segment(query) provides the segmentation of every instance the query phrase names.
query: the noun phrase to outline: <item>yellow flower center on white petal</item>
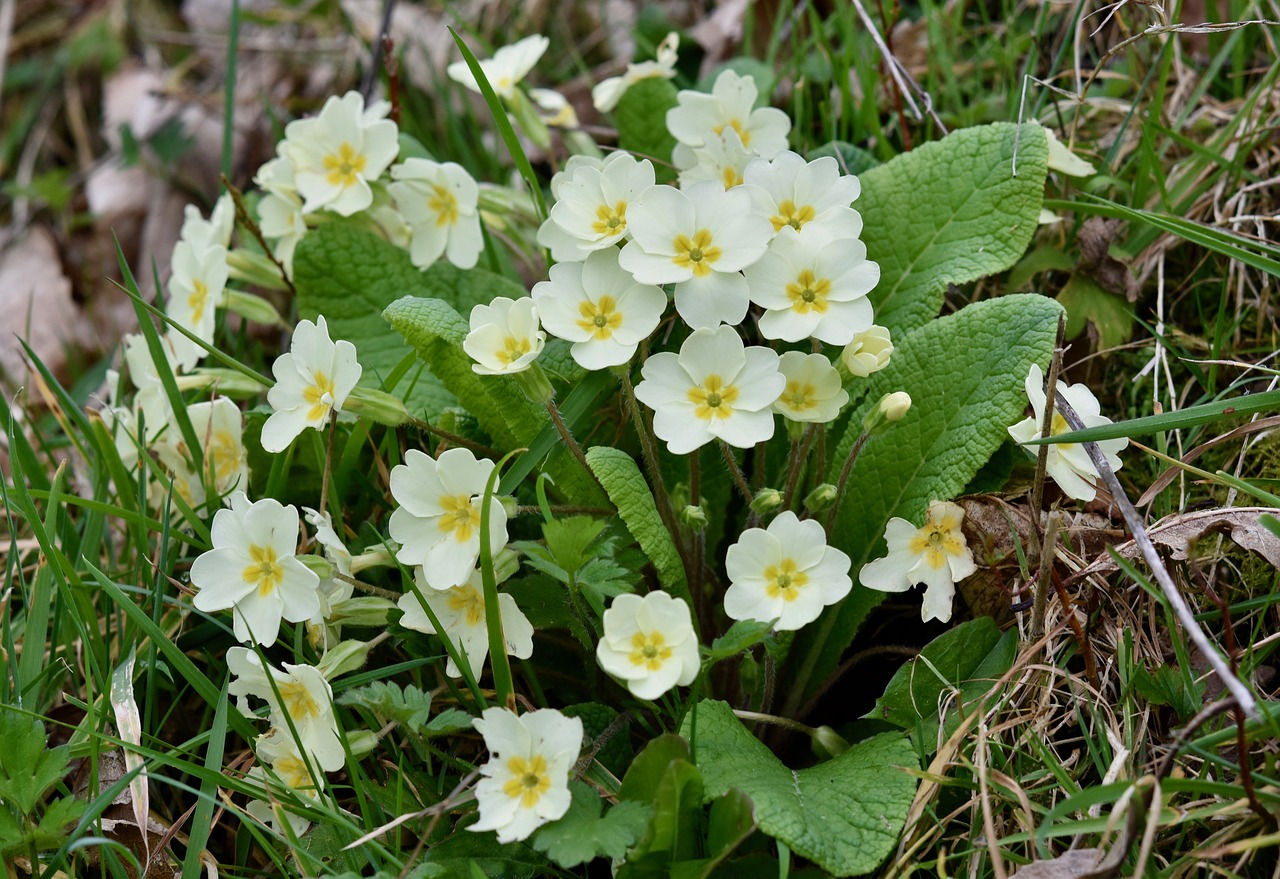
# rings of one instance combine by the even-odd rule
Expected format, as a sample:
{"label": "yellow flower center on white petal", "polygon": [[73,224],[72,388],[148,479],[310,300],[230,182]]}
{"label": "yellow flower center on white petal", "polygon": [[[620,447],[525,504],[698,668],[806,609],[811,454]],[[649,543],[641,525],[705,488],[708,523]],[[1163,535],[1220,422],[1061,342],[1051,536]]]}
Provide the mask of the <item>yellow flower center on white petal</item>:
{"label": "yellow flower center on white petal", "polygon": [[716,418],[729,418],[733,413],[732,405],[736,400],[740,392],[735,385],[725,385],[722,378],[715,374],[707,375],[703,386],[691,388],[687,393],[687,399],[695,405],[695,414],[699,419],[708,420]]}
{"label": "yellow flower center on white petal", "polygon": [[661,632],[648,633],[638,632],[631,637],[631,650],[627,657],[633,665],[646,667],[650,671],[657,671],[673,656],[673,649],[666,644],[665,638]]}
{"label": "yellow flower center on white petal", "polygon": [[512,799],[518,799],[522,808],[532,808],[551,787],[551,782],[546,761],[541,755],[535,755],[530,761],[516,755],[507,760],[507,769],[511,776],[503,785],[503,792]]}
{"label": "yellow flower center on white petal", "polygon": [[743,178],[741,172],[732,166],[727,166],[723,169],[722,180],[724,188],[728,190],[743,183]]}
{"label": "yellow flower center on white petal", "polygon": [[465,616],[465,622],[470,627],[477,627],[485,622],[485,614],[484,599],[480,592],[470,585],[463,585],[450,590],[448,601],[448,605],[454,612]]}
{"label": "yellow flower center on white petal", "polygon": [[955,527],[947,527],[949,523],[945,521],[938,523],[928,522],[909,540],[908,547],[912,555],[923,556],[930,569],[938,570],[947,565],[948,556],[962,556],[966,547],[962,533]]}
{"label": "yellow flower center on white petal", "polygon": [[294,680],[289,680],[278,684],[278,688],[283,706],[290,717],[296,722],[302,722],[317,717],[321,714],[321,707],[304,683]]}
{"label": "yellow flower center on white petal", "polygon": [[432,185],[432,194],[428,200],[428,209],[436,215],[436,227],[441,228],[458,224],[459,208],[457,199],[451,191],[442,185]]}
{"label": "yellow flower center on white petal", "polygon": [[288,755],[274,762],[272,768],[284,783],[293,790],[309,790],[314,788],[314,783],[303,760],[296,756]]}
{"label": "yellow flower center on white petal", "polygon": [[507,335],[503,342],[503,348],[497,353],[497,357],[505,366],[509,366],[531,351],[531,344],[528,338],[518,338],[513,335]]}
{"label": "yellow flower center on white petal", "polygon": [[787,383],[780,400],[791,409],[797,411],[803,411],[814,408],[816,404],[816,391],[812,384],[796,379],[790,379]]}
{"label": "yellow flower center on white petal", "polygon": [[333,186],[346,188],[356,184],[365,168],[368,160],[363,154],[359,154],[349,143],[343,142],[339,147],[336,154],[329,154],[324,157],[323,162],[326,172],[326,182]]}
{"label": "yellow flower center on white petal", "polygon": [[310,405],[307,416],[307,420],[314,423],[320,422],[327,418],[334,404],[335,382],[322,371],[316,370],[313,374],[312,384],[305,388],[303,392],[304,401]]}
{"label": "yellow flower center on white petal", "polygon": [[626,217],[627,201],[621,199],[612,207],[606,204],[599,205],[596,210],[596,219],[592,224],[592,228],[595,233],[604,236],[610,236],[622,233],[626,228]]}
{"label": "yellow flower center on white petal", "polygon": [[623,314],[617,311],[617,304],[613,297],[606,294],[601,296],[596,304],[584,299],[579,305],[580,318],[576,323],[581,329],[590,333],[596,340],[608,340],[613,334],[623,323]]}
{"label": "yellow flower center on white petal", "polygon": [[791,199],[781,201],[778,206],[778,213],[772,216],[770,220],[776,233],[784,226],[790,226],[798,231],[807,223],[815,218],[816,210],[810,205],[797,206]]}
{"label": "yellow flower center on white petal", "polygon": [[209,290],[207,284],[201,279],[194,279],[192,286],[192,291],[188,298],[188,306],[192,314],[192,321],[197,324],[201,321],[207,302]]}
{"label": "yellow flower center on white petal", "polygon": [[475,508],[469,495],[462,494],[455,496],[441,496],[439,505],[446,511],[439,519],[438,527],[441,531],[452,534],[459,543],[466,543],[472,539],[473,531],[478,530],[480,523],[480,511]]}
{"label": "yellow flower center on white petal", "polygon": [[691,240],[687,235],[679,234],[673,241],[674,256],[673,261],[678,267],[690,269],[695,277],[704,277],[712,271],[711,267],[722,255],[721,249],[713,245],[713,237],[708,229],[699,229]]}
{"label": "yellow flower center on white petal", "polygon": [[1070,432],[1070,427],[1066,420],[1061,413],[1055,410],[1052,417],[1051,424],[1051,436],[1057,436],[1063,433]]}
{"label": "yellow flower center on white petal", "polygon": [[799,314],[807,314],[811,312],[824,315],[829,307],[827,299],[832,287],[830,280],[823,278],[816,278],[811,270],[805,269],[798,274],[795,281],[787,285],[785,289],[786,294],[791,303],[791,310]]}
{"label": "yellow flower center on white petal", "polygon": [[282,583],[284,572],[282,564],[278,559],[276,551],[270,546],[260,546],[255,544],[249,547],[248,554],[252,562],[242,570],[242,577],[244,581],[255,586],[260,597],[266,598]]}
{"label": "yellow flower center on white petal", "polygon": [[214,434],[210,449],[209,456],[212,461],[212,468],[215,482],[222,483],[238,471],[240,460],[240,449],[233,435],[228,431],[218,431]]}
{"label": "yellow flower center on white petal", "polygon": [[798,570],[795,561],[789,558],[784,558],[779,564],[766,567],[764,571],[764,577],[766,581],[766,595],[770,598],[782,597],[785,602],[790,603],[798,598],[800,590],[808,584],[809,578],[807,574]]}
{"label": "yellow flower center on white petal", "polygon": [[730,127],[737,133],[744,147],[749,147],[751,139],[750,133],[744,129],[740,120],[736,118],[732,118],[726,123],[718,126],[713,129],[714,133],[718,136],[722,134],[725,128]]}

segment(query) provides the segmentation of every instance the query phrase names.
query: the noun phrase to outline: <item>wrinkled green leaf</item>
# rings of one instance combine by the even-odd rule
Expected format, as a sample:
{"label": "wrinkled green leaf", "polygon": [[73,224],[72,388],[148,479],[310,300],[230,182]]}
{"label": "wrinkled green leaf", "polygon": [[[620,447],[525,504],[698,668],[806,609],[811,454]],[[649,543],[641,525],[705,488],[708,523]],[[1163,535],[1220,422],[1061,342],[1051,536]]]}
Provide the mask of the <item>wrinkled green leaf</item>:
{"label": "wrinkled green leaf", "polygon": [[454,708],[449,708],[436,715],[426,726],[423,731],[427,737],[433,737],[473,730],[473,717],[465,711]]}
{"label": "wrinkled green leaf", "polygon": [[646,78],[630,86],[620,99],[614,113],[620,147],[642,158],[653,159],[658,183],[669,182],[675,175],[670,163],[675,140],[666,127],[666,112],[677,105],[677,90],[668,80],[660,78]]}
{"label": "wrinkled green leaf", "polygon": [[[361,707],[371,711],[382,723],[395,722],[414,732],[418,732],[430,721],[431,695],[410,684],[402,688],[394,682],[375,681],[367,685],[344,692],[337,699],[339,704]],[[469,717],[466,727],[471,727]]]}
{"label": "wrinkled green leaf", "polygon": [[575,780],[569,785],[573,801],[563,818],[541,828],[532,839],[532,846],[563,868],[570,869],[600,857],[613,859],[622,857],[628,848],[640,839],[648,823],[650,809],[647,805],[632,801],[621,802],[602,815],[602,799],[591,787]]}

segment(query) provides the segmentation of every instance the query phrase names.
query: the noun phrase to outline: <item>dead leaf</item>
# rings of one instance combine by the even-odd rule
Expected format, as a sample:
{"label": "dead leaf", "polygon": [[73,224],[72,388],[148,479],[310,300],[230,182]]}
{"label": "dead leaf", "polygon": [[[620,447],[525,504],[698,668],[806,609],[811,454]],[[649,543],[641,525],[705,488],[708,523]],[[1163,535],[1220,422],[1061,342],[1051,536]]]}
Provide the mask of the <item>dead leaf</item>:
{"label": "dead leaf", "polygon": [[67,349],[75,340],[75,329],[79,323],[79,310],[73,300],[71,281],[65,276],[53,235],[44,226],[32,225],[25,233],[0,247],[0,368],[12,387],[22,384],[26,369],[18,338],[25,339],[42,361],[56,374],[61,371]]}
{"label": "dead leaf", "polygon": [[[1260,507],[1215,509],[1168,517],[1149,529],[1148,533],[1153,543],[1171,550],[1172,559],[1187,560],[1199,540],[1210,533],[1224,532],[1236,543],[1243,548],[1259,554],[1273,565],[1280,567],[1280,539],[1261,524],[1258,518],[1264,514],[1280,517],[1280,509]],[[1099,557],[1084,573],[1094,573],[1116,570],[1117,567],[1110,557]],[[1135,543],[1131,540],[1115,548],[1118,554],[1127,559],[1137,558],[1140,553]]]}
{"label": "dead leaf", "polygon": [[[136,657],[132,647],[129,656],[113,672],[110,694],[110,700],[120,737],[124,742],[140,746],[142,727],[140,714],[133,692],[133,673]],[[144,760],[139,753],[127,750],[122,753],[127,771],[136,773],[129,785],[136,828],[145,826],[149,809],[149,788]],[[150,844],[146,834],[141,834],[147,861],[143,863],[149,865],[151,858]]]}
{"label": "dead leaf", "polygon": [[1123,295],[1131,302],[1135,302],[1139,291],[1139,285],[1127,266],[1110,255],[1110,246],[1122,225],[1120,221],[1094,216],[1085,221],[1076,239],[1081,251],[1080,270],[1091,277],[1099,286],[1110,292]]}
{"label": "dead leaf", "polygon": [[1110,870],[1105,864],[1106,858],[1103,850],[1091,848],[1072,850],[1052,859],[1036,861],[1018,870],[1010,879],[1085,879]]}

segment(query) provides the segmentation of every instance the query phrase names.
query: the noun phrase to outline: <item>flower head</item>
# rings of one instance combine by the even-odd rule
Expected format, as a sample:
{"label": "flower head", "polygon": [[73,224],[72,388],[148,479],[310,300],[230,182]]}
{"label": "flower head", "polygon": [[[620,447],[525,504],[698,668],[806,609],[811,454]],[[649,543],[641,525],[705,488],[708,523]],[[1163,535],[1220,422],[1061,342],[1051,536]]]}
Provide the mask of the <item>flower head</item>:
{"label": "flower head", "polygon": [[841,354],[842,361],[852,375],[864,378],[888,365],[891,355],[894,350],[888,329],[878,325],[873,325],[867,329],[856,334],[843,350]]}
{"label": "flower head", "polygon": [[475,181],[461,166],[451,162],[439,163],[420,158],[410,158],[390,170],[395,181],[387,187],[411,229],[410,255],[416,267],[427,268],[444,254],[450,263],[465,270],[474,267],[484,246],[478,211],[479,190]]}
{"label": "flower head", "polygon": [[773,405],[773,410],[793,421],[826,423],[834,419],[849,399],[848,393],[843,389],[839,373],[826,356],[817,353],[807,354],[796,350],[783,353],[779,360],[779,369],[786,380],[785,388]]}
{"label": "flower head", "polygon": [[234,608],[233,628],[238,641],[270,645],[276,640],[282,618],[292,623],[308,620],[318,610],[318,576],[295,558],[299,521],[297,509],[267,497],[251,504],[243,491],[235,491],[230,498],[231,507],[216,512],[211,529],[213,548],[197,557],[190,571],[191,584],[198,590],[192,604],[204,613]]}
{"label": "flower head", "polygon": [[[489,459],[478,459],[466,448],[450,448],[434,459],[419,450],[407,450],[404,463],[391,469],[391,493],[399,506],[389,518],[390,537],[402,545],[395,557],[403,564],[424,566],[423,575],[433,589],[444,590],[469,581],[480,554],[481,501],[494,464]],[[492,496],[489,507],[489,545],[495,555],[507,542],[506,513],[500,501]]]}
{"label": "flower head", "polygon": [[225,192],[216,201],[208,219],[204,218],[199,209],[193,205],[187,205],[184,210],[184,221],[180,231],[180,240],[187,243],[198,252],[214,246],[225,249],[229,247],[235,219],[235,206],[230,194]]}
{"label": "flower head", "polygon": [[753,109],[758,93],[754,78],[742,76],[731,70],[725,70],[716,78],[711,95],[686,89],[677,94],[678,105],[667,112],[666,120],[667,128],[680,144],[690,147],[702,147],[709,137],[719,135],[726,129],[734,129],[743,145],[765,159],[770,159],[786,147],[791,121],[783,111],[770,107]]}
{"label": "flower head", "polygon": [[320,670],[310,665],[285,663],[282,670],[263,664],[257,653],[244,647],[230,647],[227,652],[228,669],[237,677],[228,686],[229,695],[238,697],[238,707],[242,713],[249,713],[248,695],[266,701],[270,708],[270,723],[285,736],[290,737],[289,726],[291,722],[303,750],[325,771],[335,771],[344,765],[345,758],[332,705],[332,690]]}
{"label": "flower head", "polygon": [[[1068,443],[1049,444],[1045,470],[1068,497],[1088,502],[1096,496],[1095,480],[1100,476],[1082,444]],[[1038,364],[1032,364],[1024,385],[1035,414],[1007,429],[1015,441],[1024,444],[1041,437],[1046,401],[1043,372]],[[1101,415],[1099,401],[1085,384],[1068,385],[1059,380],[1057,389],[1088,428],[1112,423],[1111,419]],[[1128,445],[1128,437],[1096,442],[1113,471],[1123,466],[1118,453]],[[1050,435],[1055,436],[1072,430],[1061,413],[1054,411]],[[1038,446],[1028,446],[1028,451],[1038,455]]]}
{"label": "flower head", "polygon": [[743,179],[757,211],[768,217],[776,234],[788,225],[796,231],[804,229],[820,229],[831,239],[857,239],[862,229],[861,216],[849,206],[860,195],[860,183],[856,176],[842,175],[835,158],[822,157],[807,163],[798,153],[786,150],[771,160],[755,159],[745,169]]}
{"label": "flower head", "polygon": [[886,527],[887,556],[867,563],[860,571],[860,581],[863,586],[887,592],[902,592],[921,582],[926,588],[922,609],[922,620],[938,619],[943,622],[950,621],[956,582],[972,574],[977,568],[960,526],[964,515],[962,507],[950,502],[933,501],[929,507],[925,524],[918,529],[905,519],[893,517]]}
{"label": "flower head", "polygon": [[776,621],[775,628],[785,631],[798,629],[818,618],[823,608],[844,598],[853,589],[849,573],[851,561],[845,553],[827,545],[823,528],[816,520],[800,520],[794,512],[786,511],[778,515],[766,529],[754,528],[746,530],[726,554],[726,568],[731,584],[724,597],[725,612],[732,619],[743,620]]}
{"label": "flower head", "polygon": [[646,78],[659,78],[670,79],[675,76],[675,65],[678,59],[679,34],[673,31],[668,34],[657,47],[655,60],[633,63],[629,63],[623,76],[611,77],[601,81],[592,88],[591,97],[596,110],[602,113],[611,112],[629,87]]}
{"label": "flower head", "polygon": [[474,787],[481,819],[467,828],[473,831],[496,830],[499,843],[506,843],[525,839],[542,824],[559,819],[569,808],[571,797],[568,786],[570,772],[580,753],[583,734],[582,719],[568,717],[553,709],[539,709],[520,716],[504,708],[490,707],[473,724],[484,740],[491,757],[480,769],[483,779]]}
{"label": "flower head", "polygon": [[297,325],[292,338],[290,352],[279,356],[272,365],[276,383],[268,392],[268,401],[275,410],[263,425],[261,440],[264,451],[282,452],[305,428],[323,429],[332,413],[340,411],[362,373],[354,345],[344,340],[332,342],[324,316],[318,316],[315,323],[305,319]]}
{"label": "flower head", "polygon": [[655,173],[651,161],[636,159],[626,152],[618,151],[610,154],[601,165],[579,165],[570,177],[562,179],[556,188],[556,202],[538,232],[538,243],[551,249],[553,258],[559,262],[584,260],[591,252],[611,247],[628,235],[628,209],[644,191],[655,184]]}
{"label": "flower head", "polygon": [[675,686],[688,686],[696,679],[700,666],[699,650],[689,607],[686,603],[664,592],[654,591],[642,597],[634,594],[623,594],[616,597],[603,615],[604,632],[597,646],[597,660],[605,671],[624,682],[630,692],[639,698],[654,700]]}
{"label": "flower head", "polygon": [[[498,49],[492,58],[478,60],[479,67],[495,93],[500,97],[508,99],[512,97],[515,87],[532,69],[548,48],[550,41],[546,36],[534,34],[515,43]],[[449,77],[472,91],[480,92],[480,87],[466,61],[450,63],[447,69]]]}
{"label": "flower head", "polygon": [[[259,737],[254,741],[254,750],[259,760],[269,765],[276,778],[287,788],[305,800],[318,801],[317,780],[313,778],[306,761],[287,731],[273,730],[267,734]],[[310,825],[309,820],[284,808],[278,803],[255,799],[248,803],[246,809],[250,815],[279,834],[284,834],[280,816],[287,821],[295,836],[301,836]],[[268,776],[260,765],[247,772],[245,777],[266,784]]]}
{"label": "flower head", "polygon": [[196,436],[200,441],[207,480],[190,471],[192,455],[176,422],[170,424],[156,449],[159,459],[175,477],[175,485],[189,487],[184,499],[193,506],[204,504],[206,481],[225,502],[234,489],[245,490],[248,485],[247,451],[242,440],[242,414],[234,402],[224,396],[211,401],[192,404],[186,407],[189,420]]}
{"label": "flower head", "polygon": [[543,324],[550,333],[573,343],[570,354],[584,368],[594,370],[627,363],[641,341],[655,330],[667,305],[666,295],[656,286],[637,283],[631,275],[620,267],[616,248],[593,252],[583,263],[561,262],[551,267],[549,280],[537,283],[531,292]]}
{"label": "flower head", "polygon": [[496,297],[488,305],[475,305],[470,314],[470,330],[463,343],[463,349],[475,362],[471,367],[476,373],[484,375],[509,374],[520,372],[529,368],[545,346],[546,334],[540,327],[537,308],[532,298],[524,297],[515,300],[505,297]]}
{"label": "flower head", "polygon": [[303,200],[303,213],[326,209],[346,217],[368,208],[374,200],[370,184],[382,174],[395,158],[399,150],[397,125],[371,110],[366,112],[363,97],[353,90],[340,98],[331,96],[317,117],[290,122],[285,131],[286,139],[280,150],[293,165],[296,188]]}
{"label": "flower head", "polygon": [[750,448],[774,435],[774,417],[770,407],[786,386],[786,380],[778,370],[778,355],[769,349],[758,347],[745,348],[735,329],[727,325],[713,329],[694,330],[682,345],[679,354],[664,352],[649,357],[642,367],[643,381],[635,388],[636,398],[655,410],[654,429],[673,454],[687,454],[717,437],[738,448]]}
{"label": "flower head", "polygon": [[302,199],[297,190],[292,163],[285,157],[279,156],[264,164],[253,180],[265,193],[258,204],[259,224],[263,236],[274,241],[273,254],[284,268],[287,277],[292,278],[292,257],[298,243],[307,231]]}
{"label": "flower head", "polygon": [[719,183],[724,189],[728,190],[743,184],[745,170],[751,162],[758,159],[757,154],[743,145],[741,138],[733,128],[727,128],[719,134],[709,135],[700,147],[691,147],[677,143],[671,159],[679,170],[678,178],[681,189],[686,189],[699,182],[712,181]]}

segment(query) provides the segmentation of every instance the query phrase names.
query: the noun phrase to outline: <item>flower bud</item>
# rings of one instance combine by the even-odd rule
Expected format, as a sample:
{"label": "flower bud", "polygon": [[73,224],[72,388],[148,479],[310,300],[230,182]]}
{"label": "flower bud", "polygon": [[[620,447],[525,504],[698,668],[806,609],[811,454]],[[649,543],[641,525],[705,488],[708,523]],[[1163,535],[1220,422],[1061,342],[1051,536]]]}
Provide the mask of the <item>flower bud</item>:
{"label": "flower bud", "polygon": [[829,509],[836,499],[837,495],[836,485],[828,483],[822,483],[815,487],[805,498],[803,502],[804,508],[812,513],[817,514]]}
{"label": "flower bud", "polygon": [[819,759],[831,759],[839,756],[848,750],[850,746],[848,742],[833,729],[829,726],[824,725],[814,729],[811,741],[812,750]]}
{"label": "flower bud", "polygon": [[335,569],[333,565],[322,557],[317,555],[308,554],[306,555],[297,555],[296,559],[313,572],[322,580],[329,580],[333,578]]}
{"label": "flower bud", "polygon": [[281,328],[290,328],[289,324],[284,321],[275,307],[267,300],[257,295],[242,291],[227,288],[224,295],[224,305],[227,310],[237,314],[251,321]]}
{"label": "flower bud", "polygon": [[750,509],[759,516],[764,516],[780,508],[784,502],[784,497],[781,491],[766,487],[758,491],[754,496],[750,504]]}
{"label": "flower bud", "polygon": [[383,597],[358,595],[335,603],[332,607],[328,622],[376,628],[386,627],[389,612],[397,608],[395,603]]}
{"label": "flower bud", "polygon": [[542,404],[549,402],[554,399],[554,389],[544,371],[536,363],[532,363],[527,367],[511,374],[527,398],[533,402]]}
{"label": "flower bud", "polygon": [[356,387],[351,391],[343,410],[380,424],[395,426],[405,423],[410,417],[405,405],[398,397],[386,392],[370,388]]}
{"label": "flower bud", "polygon": [[394,555],[383,545],[371,546],[363,553],[351,557],[351,574],[354,575],[369,568],[380,567],[395,567]]}
{"label": "flower bud", "polygon": [[894,348],[891,342],[889,330],[883,326],[874,325],[867,330],[855,336],[852,342],[843,349],[840,360],[852,375],[864,378],[882,369],[888,364]]}
{"label": "flower bud", "polygon": [[180,391],[209,388],[216,389],[219,395],[235,398],[242,398],[259,395],[265,386],[235,369],[214,367],[202,367],[189,374],[176,376],[176,384]]}
{"label": "flower bud", "polygon": [[358,760],[370,753],[377,747],[379,739],[377,733],[369,730],[355,730],[346,732],[347,742],[353,758]]}
{"label": "flower bud", "polygon": [[911,407],[911,400],[909,395],[904,392],[895,392],[890,394],[886,394],[878,403],[865,417],[863,422],[864,430],[871,436],[878,435],[888,429],[889,425],[902,419]]}
{"label": "flower bud", "polygon": [[686,504],[677,515],[680,522],[696,532],[702,531],[708,523],[708,520],[704,509],[700,506],[691,504]]}
{"label": "flower bud", "polygon": [[356,640],[345,640],[326,650],[316,666],[326,679],[330,681],[339,676],[362,667],[367,660],[369,650],[369,646],[367,642]]}

